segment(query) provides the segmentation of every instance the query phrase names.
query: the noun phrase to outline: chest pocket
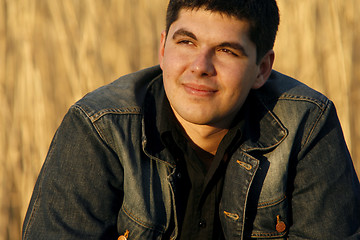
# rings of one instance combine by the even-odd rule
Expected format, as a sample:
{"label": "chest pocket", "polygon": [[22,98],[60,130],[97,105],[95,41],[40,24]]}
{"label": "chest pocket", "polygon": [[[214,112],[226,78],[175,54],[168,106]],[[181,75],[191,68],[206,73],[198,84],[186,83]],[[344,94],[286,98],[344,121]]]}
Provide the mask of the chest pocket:
{"label": "chest pocket", "polygon": [[132,239],[162,239],[162,235],[164,234],[165,230],[165,226],[141,219],[141,216],[137,216],[127,205],[124,201],[123,207],[119,210],[118,217],[117,227],[119,233],[127,233],[127,239],[131,240]]}
{"label": "chest pocket", "polygon": [[133,168],[127,167],[128,172],[125,174],[124,189],[124,198],[121,209],[118,214],[117,224],[118,232],[122,234],[128,231],[128,235],[127,239],[162,239],[169,225],[172,214],[171,194],[168,180],[161,176],[166,176],[166,172],[161,172],[162,169],[157,166],[155,162],[143,161],[143,164],[139,168],[131,167]]}
{"label": "chest pocket", "polygon": [[280,196],[282,197],[265,202],[259,202],[256,208],[249,207],[246,214],[245,227],[246,235],[252,239],[266,239],[270,238],[281,239],[285,239],[288,231],[289,222],[288,213],[288,200],[286,196]]}

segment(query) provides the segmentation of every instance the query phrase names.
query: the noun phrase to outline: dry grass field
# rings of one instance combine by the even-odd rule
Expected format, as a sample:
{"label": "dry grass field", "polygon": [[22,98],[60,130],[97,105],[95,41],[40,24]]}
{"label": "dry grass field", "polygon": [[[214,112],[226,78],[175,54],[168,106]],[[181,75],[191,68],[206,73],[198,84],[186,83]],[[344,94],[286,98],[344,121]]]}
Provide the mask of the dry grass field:
{"label": "dry grass field", "polygon": [[[0,240],[20,239],[21,225],[34,184],[54,133],[69,106],[89,91],[114,80],[119,76],[157,63],[157,53],[159,37],[164,25],[164,12],[168,0],[64,0],[60,1],[38,0],[0,0],[0,167]],[[360,125],[360,29],[358,25],[360,21],[360,5],[358,0],[278,0],[282,19],[276,47],[276,69],[293,76],[324,93],[335,102],[347,142],[359,175],[360,172]]]}

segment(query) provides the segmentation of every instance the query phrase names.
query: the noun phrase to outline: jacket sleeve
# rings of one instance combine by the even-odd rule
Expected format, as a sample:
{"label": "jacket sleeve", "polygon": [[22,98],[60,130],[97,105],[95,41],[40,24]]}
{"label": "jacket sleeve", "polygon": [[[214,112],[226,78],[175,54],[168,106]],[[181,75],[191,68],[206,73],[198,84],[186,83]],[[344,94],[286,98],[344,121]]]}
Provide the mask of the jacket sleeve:
{"label": "jacket sleeve", "polygon": [[116,226],[118,212],[121,206],[123,195],[123,170],[117,156],[100,137],[86,114],[79,107],[72,107],[67,114],[55,135],[35,186],[28,210],[23,224],[23,239],[34,239],[38,240],[47,239],[114,239],[118,237]]}
{"label": "jacket sleeve", "polygon": [[289,239],[360,239],[360,189],[359,182],[354,169],[352,161],[344,140],[340,124],[333,104],[330,102],[317,119],[315,119],[304,138],[302,143],[302,147],[298,155],[298,159],[290,174],[292,181],[291,192],[292,225],[289,230]]}

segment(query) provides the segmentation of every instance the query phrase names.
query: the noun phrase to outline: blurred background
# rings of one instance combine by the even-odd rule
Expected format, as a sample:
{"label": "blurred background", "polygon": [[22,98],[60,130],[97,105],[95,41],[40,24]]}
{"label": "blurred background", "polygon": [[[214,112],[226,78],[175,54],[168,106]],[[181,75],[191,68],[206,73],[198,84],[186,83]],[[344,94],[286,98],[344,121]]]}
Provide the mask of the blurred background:
{"label": "blurred background", "polygon": [[[68,108],[85,94],[100,86],[111,82],[122,75],[156,64],[160,34],[164,27],[167,0],[40,0],[0,0],[0,174],[0,240],[21,239],[21,226],[36,178],[46,155],[49,145],[54,134]],[[275,48],[276,54],[275,69],[292,76],[327,95],[335,103],[347,143],[352,155],[358,175],[360,174],[360,30],[360,5],[358,0],[278,0],[281,16],[281,23]]]}

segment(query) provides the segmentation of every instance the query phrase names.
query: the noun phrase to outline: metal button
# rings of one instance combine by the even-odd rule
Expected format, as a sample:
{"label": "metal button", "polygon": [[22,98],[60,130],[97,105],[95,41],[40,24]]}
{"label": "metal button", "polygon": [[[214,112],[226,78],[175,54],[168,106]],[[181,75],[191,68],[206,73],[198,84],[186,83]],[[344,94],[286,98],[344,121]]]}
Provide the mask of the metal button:
{"label": "metal button", "polygon": [[182,178],[182,174],[179,172],[180,173],[176,173],[178,174],[176,175],[178,179],[181,179]]}
{"label": "metal button", "polygon": [[280,221],[280,217],[278,214],[277,218],[277,222],[276,227],[277,232],[281,233],[285,231],[286,229],[286,225],[281,219]]}
{"label": "metal button", "polygon": [[118,240],[127,240],[127,239],[129,235],[129,230],[125,230],[127,231],[124,233],[124,235],[119,236]]}
{"label": "metal button", "polygon": [[199,227],[204,228],[206,227],[206,220],[202,219],[199,221]]}

